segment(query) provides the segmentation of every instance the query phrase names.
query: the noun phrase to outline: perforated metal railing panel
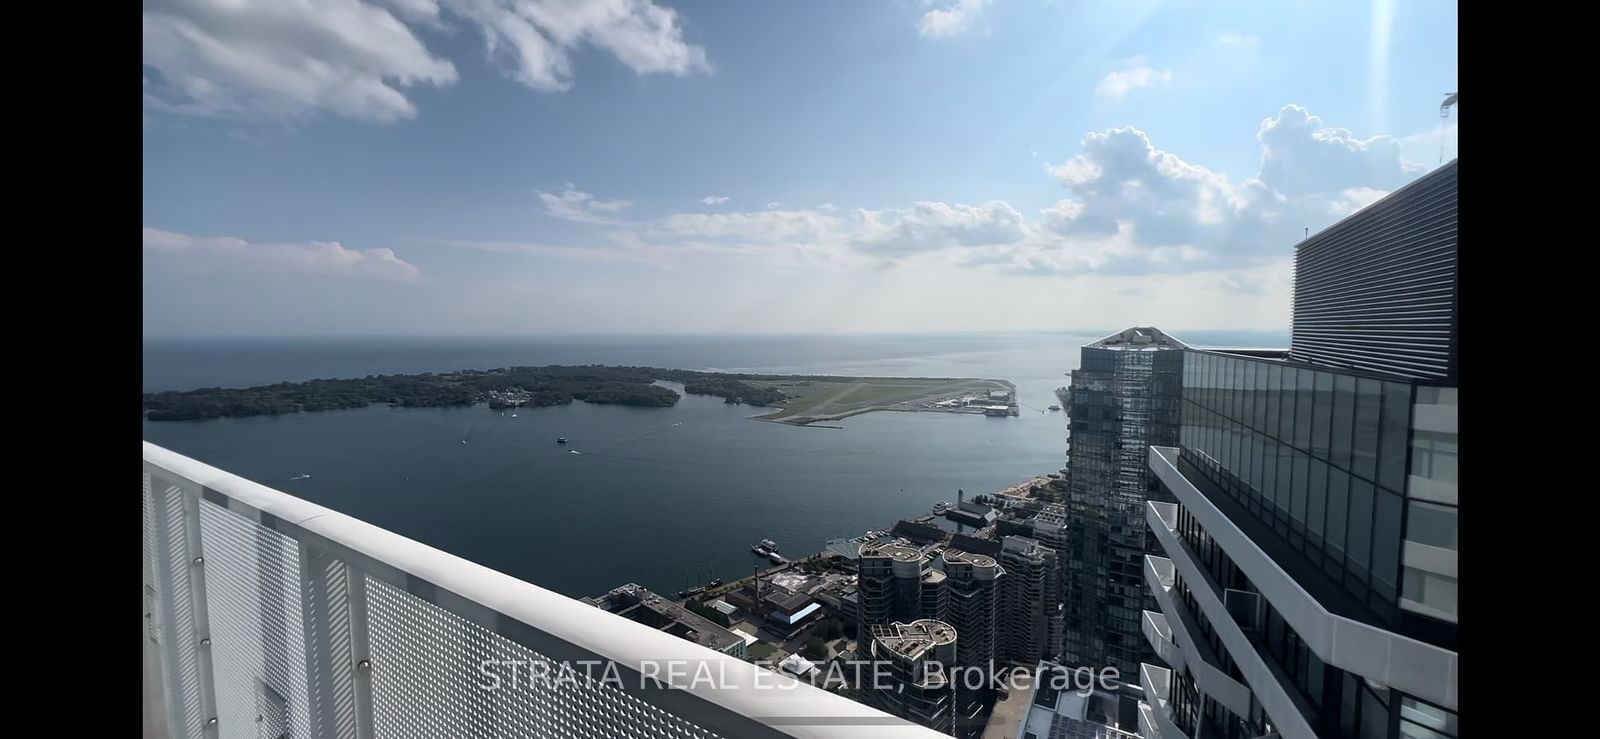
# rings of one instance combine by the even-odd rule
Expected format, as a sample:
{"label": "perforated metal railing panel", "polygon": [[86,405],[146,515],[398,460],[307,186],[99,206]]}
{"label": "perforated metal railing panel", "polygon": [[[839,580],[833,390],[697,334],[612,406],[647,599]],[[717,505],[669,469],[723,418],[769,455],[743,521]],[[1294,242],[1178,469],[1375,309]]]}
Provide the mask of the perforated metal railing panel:
{"label": "perforated metal railing panel", "polygon": [[[147,714],[167,736],[200,739],[268,738],[394,739],[617,738],[718,739],[722,736],[926,736],[921,728],[805,685],[779,699],[756,693],[748,674],[727,691],[614,685],[574,664],[607,653],[624,665],[667,658],[728,662],[753,675],[758,668],[621,619],[596,631],[594,621],[617,618],[316,506],[147,444],[142,511],[148,674],[157,675]],[[830,715],[831,724],[806,724],[816,714]]]}
{"label": "perforated metal railing panel", "polygon": [[291,736],[312,737],[307,673],[306,624],[303,614],[298,544],[292,539],[206,501],[200,501],[200,521],[206,561],[204,565],[212,639],[211,653],[218,701],[218,735],[224,739],[254,739],[259,736],[273,737],[265,723],[269,716],[258,709],[264,694],[281,696],[287,708],[283,711]]}
{"label": "perforated metal railing panel", "polygon": [[[411,739],[435,737],[569,737],[589,739],[636,738],[714,739],[717,735],[601,682],[604,676],[575,671],[558,680],[558,665],[537,652],[381,581],[367,581],[367,603],[371,630],[374,725],[378,736]],[[431,710],[440,704],[456,707],[448,713]]]}

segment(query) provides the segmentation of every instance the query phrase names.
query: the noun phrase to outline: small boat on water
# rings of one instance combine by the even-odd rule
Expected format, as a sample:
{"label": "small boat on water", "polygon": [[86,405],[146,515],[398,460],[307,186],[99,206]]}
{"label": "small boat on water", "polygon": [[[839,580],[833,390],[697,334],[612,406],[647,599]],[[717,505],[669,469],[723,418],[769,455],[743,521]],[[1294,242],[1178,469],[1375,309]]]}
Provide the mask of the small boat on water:
{"label": "small boat on water", "polygon": [[760,544],[767,549],[773,552],[779,551],[778,544],[769,539],[763,539]]}
{"label": "small boat on water", "polygon": [[311,476],[308,474],[299,474],[288,479],[291,481],[295,481],[307,479]]}
{"label": "small boat on water", "polygon": [[767,555],[768,559],[777,564],[783,564],[788,562],[788,560],[776,552],[769,552]]}
{"label": "small boat on water", "polygon": [[933,505],[933,514],[942,514],[950,509],[955,507],[954,503],[947,501],[940,501]]}
{"label": "small boat on water", "polygon": [[1048,411],[1061,411],[1061,406],[1053,404],[1048,406]]}
{"label": "small boat on water", "polygon": [[566,437],[562,436],[557,438],[557,444],[565,444],[569,442]]}
{"label": "small boat on water", "polygon": [[760,544],[758,544],[751,547],[752,552],[764,557],[770,554],[770,550]]}
{"label": "small boat on water", "polygon": [[514,413],[510,416],[513,418],[517,418],[517,414]]}

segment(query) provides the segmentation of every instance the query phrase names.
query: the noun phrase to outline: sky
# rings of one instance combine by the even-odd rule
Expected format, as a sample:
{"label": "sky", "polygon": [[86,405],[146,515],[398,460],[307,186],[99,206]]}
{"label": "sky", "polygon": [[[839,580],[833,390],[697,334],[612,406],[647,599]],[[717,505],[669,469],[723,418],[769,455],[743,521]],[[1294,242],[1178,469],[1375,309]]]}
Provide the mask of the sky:
{"label": "sky", "polygon": [[774,2],[643,0],[145,0],[143,15],[143,318],[146,336],[735,333],[744,334],[1066,330],[1149,324],[1170,330],[1287,328],[1294,243],[1455,157],[1459,107],[1441,120],[1438,104],[1457,87],[1456,3],[1431,0],[921,0]]}

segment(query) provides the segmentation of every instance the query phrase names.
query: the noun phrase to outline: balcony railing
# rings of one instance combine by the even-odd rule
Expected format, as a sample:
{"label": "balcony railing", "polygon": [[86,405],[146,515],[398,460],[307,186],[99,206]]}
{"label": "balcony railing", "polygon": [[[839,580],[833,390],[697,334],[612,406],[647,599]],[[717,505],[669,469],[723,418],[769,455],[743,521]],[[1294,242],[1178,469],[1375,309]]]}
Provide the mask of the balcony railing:
{"label": "balcony railing", "polygon": [[143,505],[146,735],[162,737],[393,737],[675,737],[930,737],[938,734],[867,706],[607,612],[145,442],[143,449]]}
{"label": "balcony railing", "polygon": [[1171,703],[1171,692],[1172,674],[1171,670],[1142,662],[1140,666],[1141,687],[1145,700],[1138,703],[1140,734],[1151,739],[1189,739],[1187,734],[1174,722]]}

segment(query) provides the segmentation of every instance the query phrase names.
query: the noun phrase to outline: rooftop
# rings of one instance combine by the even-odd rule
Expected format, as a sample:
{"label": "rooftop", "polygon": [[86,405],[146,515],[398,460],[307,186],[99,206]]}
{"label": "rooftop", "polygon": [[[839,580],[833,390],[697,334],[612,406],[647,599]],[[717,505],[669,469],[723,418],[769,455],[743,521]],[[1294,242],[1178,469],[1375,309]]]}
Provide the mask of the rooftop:
{"label": "rooftop", "polygon": [[874,639],[892,652],[911,661],[920,661],[927,652],[937,646],[949,645],[955,643],[957,636],[955,628],[944,622],[932,619],[919,619],[908,624],[897,622],[889,624],[880,624],[871,626],[871,632]]}
{"label": "rooftop", "polygon": [[897,561],[910,562],[922,560],[928,558],[920,549],[891,542],[880,541],[867,542],[861,545],[860,554],[864,557],[876,556],[881,557],[888,557]]}
{"label": "rooftop", "polygon": [[1130,327],[1086,345],[1091,348],[1112,349],[1131,351],[1147,351],[1191,348],[1186,344],[1154,327]]}
{"label": "rooftop", "polygon": [[584,598],[580,600],[603,610],[681,637],[711,649],[722,651],[743,640],[727,629],[673,601],[665,598],[637,584],[628,583],[595,598]]}
{"label": "rooftop", "polygon": [[978,567],[994,567],[997,563],[993,557],[983,554],[968,552],[952,548],[946,548],[943,553],[944,560],[948,563],[966,563]]}

